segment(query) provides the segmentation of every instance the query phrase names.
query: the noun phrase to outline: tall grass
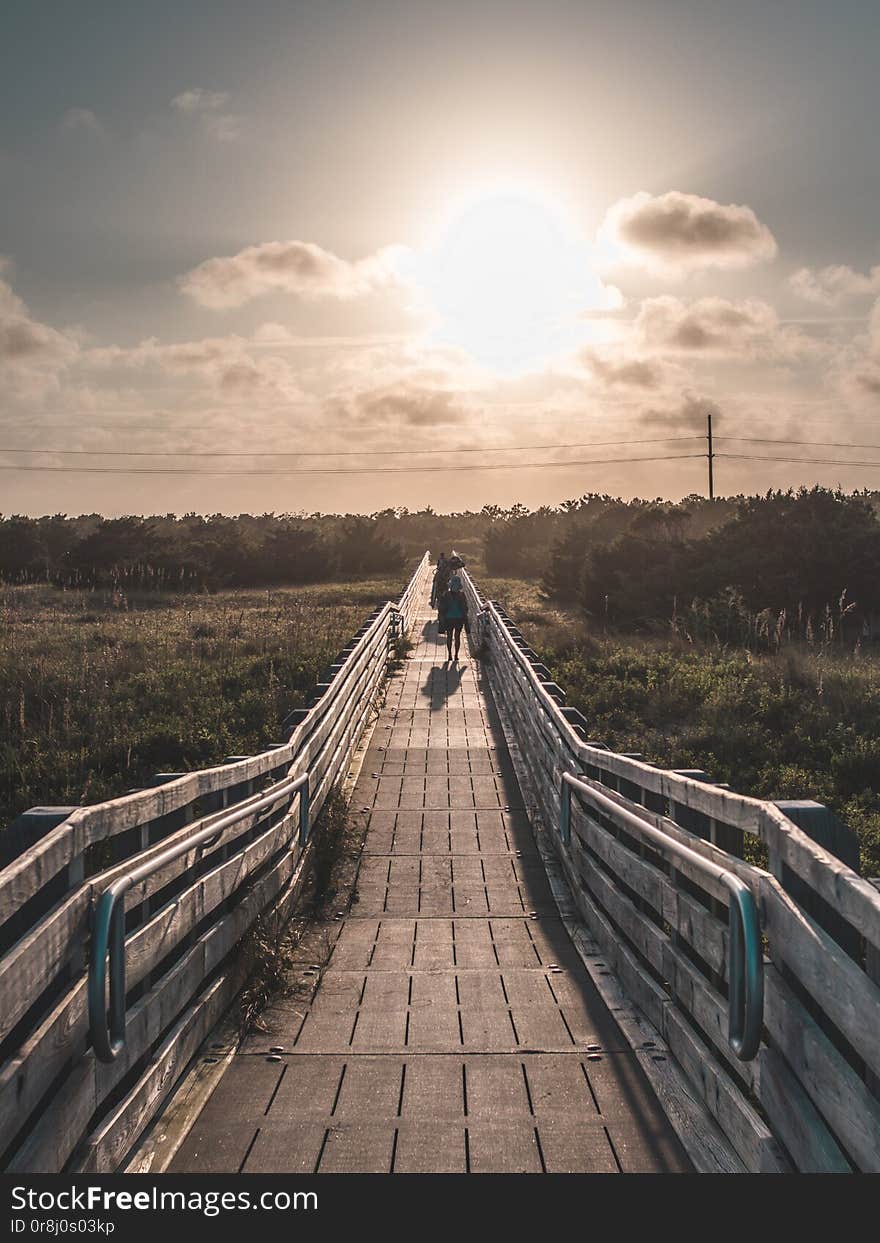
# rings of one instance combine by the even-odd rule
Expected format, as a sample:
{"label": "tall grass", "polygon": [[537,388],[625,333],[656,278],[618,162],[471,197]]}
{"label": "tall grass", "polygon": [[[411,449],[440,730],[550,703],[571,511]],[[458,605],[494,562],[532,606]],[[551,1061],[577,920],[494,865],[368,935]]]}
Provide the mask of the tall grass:
{"label": "tall grass", "polygon": [[114,796],[138,785],[158,771],[181,771],[222,761],[228,754],[250,754],[280,739],[280,723],[286,712],[303,703],[317,677],[377,603],[400,594],[401,582],[376,580],[347,584],[196,595],[63,590],[45,586],[0,587],[0,827],[27,807],[40,804],[78,805]]}

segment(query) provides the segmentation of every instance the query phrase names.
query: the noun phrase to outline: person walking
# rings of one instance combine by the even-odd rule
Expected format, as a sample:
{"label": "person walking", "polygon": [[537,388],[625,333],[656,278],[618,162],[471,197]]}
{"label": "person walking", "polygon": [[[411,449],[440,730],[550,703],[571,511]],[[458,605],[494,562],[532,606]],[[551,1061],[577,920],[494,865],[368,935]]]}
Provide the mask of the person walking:
{"label": "person walking", "polygon": [[439,601],[439,613],[445,629],[448,656],[448,660],[453,660],[453,644],[454,646],[454,659],[458,661],[459,657],[462,630],[468,625],[468,604],[462,588],[461,578],[456,574],[451,577],[447,587]]}
{"label": "person walking", "polygon": [[446,589],[450,574],[449,563],[443,551],[438,554],[435,573],[432,584],[430,607],[439,607],[439,601]]}

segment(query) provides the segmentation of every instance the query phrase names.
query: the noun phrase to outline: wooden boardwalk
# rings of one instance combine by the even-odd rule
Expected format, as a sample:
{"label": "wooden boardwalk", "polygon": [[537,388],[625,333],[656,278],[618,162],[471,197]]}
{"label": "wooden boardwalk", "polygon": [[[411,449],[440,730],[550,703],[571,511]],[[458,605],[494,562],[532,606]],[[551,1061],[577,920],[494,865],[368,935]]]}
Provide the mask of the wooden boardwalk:
{"label": "wooden boardwalk", "polygon": [[169,1167],[171,1172],[676,1172],[690,1169],[689,1162],[610,1013],[592,985],[561,923],[530,828],[490,693],[469,656],[449,666],[425,594],[412,655],[393,679],[352,798],[352,811],[368,820],[354,904],[325,931],[332,951],[311,998],[282,1000],[267,1015],[268,1031],[245,1040]]}

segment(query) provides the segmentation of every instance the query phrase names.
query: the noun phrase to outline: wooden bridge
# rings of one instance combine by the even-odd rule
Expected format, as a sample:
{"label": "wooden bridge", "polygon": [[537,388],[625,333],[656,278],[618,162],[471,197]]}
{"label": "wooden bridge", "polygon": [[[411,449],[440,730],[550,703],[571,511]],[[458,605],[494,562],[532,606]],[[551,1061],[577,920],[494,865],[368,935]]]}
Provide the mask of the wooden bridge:
{"label": "wooden bridge", "polygon": [[[378,608],[319,683],[311,705],[292,716],[290,738],[265,753],[190,774],[158,774],[155,787],[89,808],[34,809],[9,828],[0,878],[0,1141],[5,1169],[21,1171],[153,1169],[243,1172],[879,1171],[880,1158],[880,892],[854,870],[853,836],[815,803],[772,804],[736,795],[699,772],[665,771],[602,747],[501,608],[485,601],[465,574],[473,622],[470,652],[457,664],[447,664],[427,601],[431,570],[426,555],[400,601]],[[310,867],[326,795],[355,769],[349,812],[366,830],[353,891],[331,918],[312,927],[296,953],[301,987],[269,1008],[265,1031],[230,1044],[219,1023],[242,984],[241,938],[262,911],[293,911]],[[175,1140],[153,1166],[138,1163],[138,1144],[179,1083]],[[387,679],[388,662],[404,632],[415,642],[408,659]],[[210,1070],[212,1092],[186,1093],[193,1067]]]}

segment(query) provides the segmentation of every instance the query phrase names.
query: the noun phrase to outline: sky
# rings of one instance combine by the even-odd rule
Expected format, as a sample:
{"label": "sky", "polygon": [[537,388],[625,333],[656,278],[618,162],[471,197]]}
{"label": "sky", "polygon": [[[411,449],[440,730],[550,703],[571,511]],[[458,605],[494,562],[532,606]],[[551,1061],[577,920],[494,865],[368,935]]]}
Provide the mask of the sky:
{"label": "sky", "polygon": [[0,513],[372,512],[394,506],[450,511],[496,504],[552,505],[588,492],[675,498],[707,490],[707,414],[712,416],[718,494],[817,484],[880,488],[880,6],[870,0],[737,0],[495,0],[202,3],[6,0],[0,41]]}

